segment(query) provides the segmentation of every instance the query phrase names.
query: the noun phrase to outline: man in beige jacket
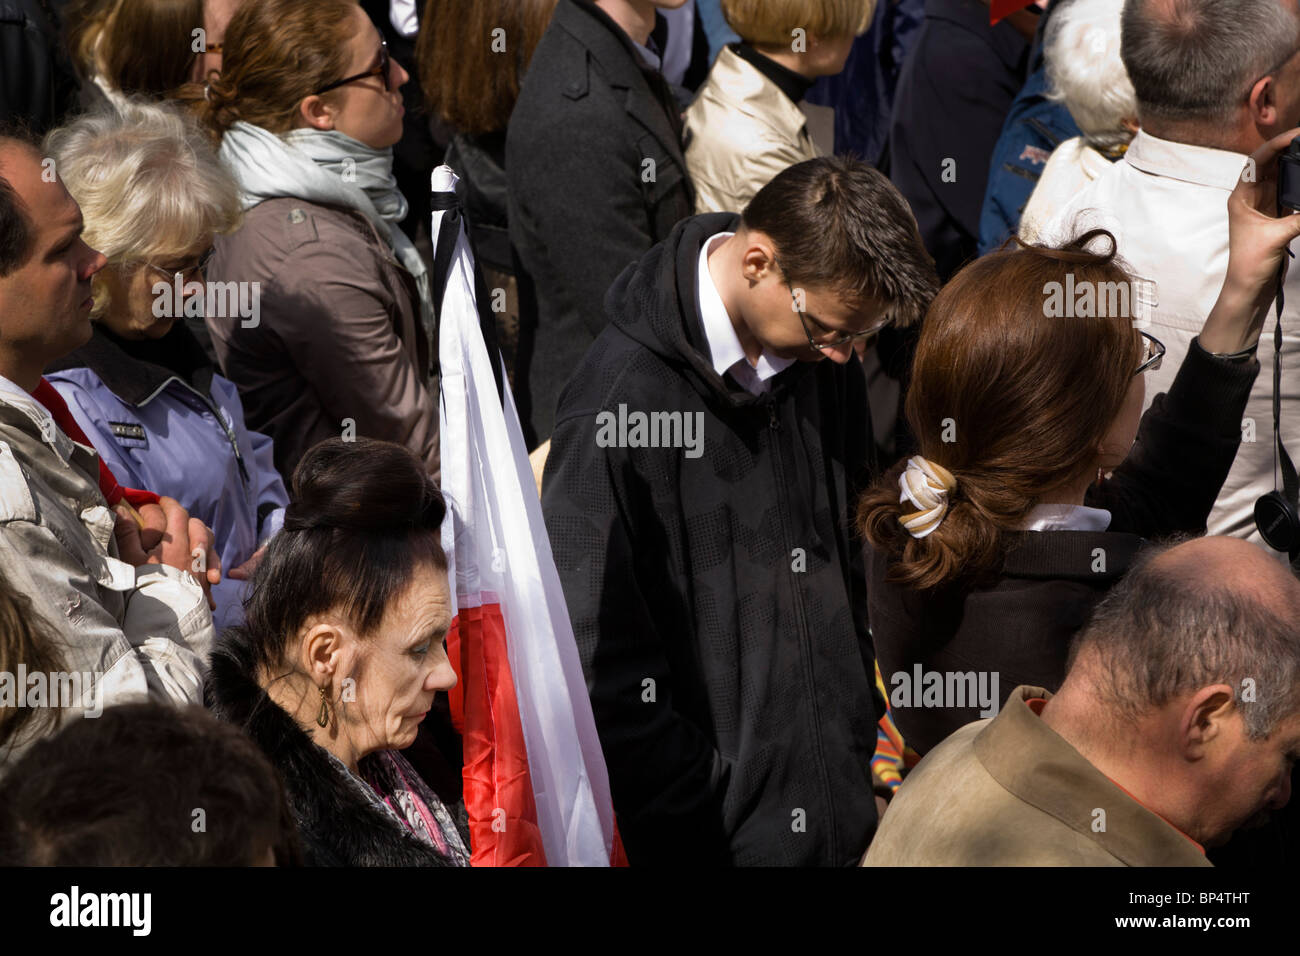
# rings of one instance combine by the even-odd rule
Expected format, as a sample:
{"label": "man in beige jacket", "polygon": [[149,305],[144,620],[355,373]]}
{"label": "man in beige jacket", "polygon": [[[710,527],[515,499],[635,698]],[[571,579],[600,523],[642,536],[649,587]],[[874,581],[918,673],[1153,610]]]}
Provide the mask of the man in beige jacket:
{"label": "man in beige jacket", "polygon": [[1300,735],[1300,583],[1257,548],[1234,538],[1202,538],[1154,553],[1110,592],[1074,645],[1067,677],[1056,696],[1040,688],[1018,686],[996,717],[964,726],[927,755],[906,780],[887,810],[863,862],[866,866],[938,865],[1209,866],[1202,847],[1223,844],[1237,828],[1287,804]]}
{"label": "man in beige jacket", "polygon": [[809,116],[822,109],[803,104],[804,95],[818,77],[837,75],[844,67],[855,37],[870,25],[876,0],[794,0],[775,4],[767,0],[722,0],[723,14],[744,42],[721,50],[707,78],[685,116],[686,164],[696,188],[696,212],[741,212],[764,185],[788,167],[833,150],[833,115],[823,137],[820,128],[810,129]]}
{"label": "man in beige jacket", "polygon": [[[152,531],[110,509],[100,489],[98,455],[60,430],[49,409],[34,397],[45,364],[89,339],[90,281],[106,260],[81,240],[82,216],[76,203],[30,144],[0,137],[0,577],[32,610],[35,628],[59,662],[59,674],[28,673],[28,661],[8,659],[3,641],[0,649],[0,725],[8,708],[43,708],[96,717],[103,707],[129,700],[149,698],[201,703],[207,655],[215,635],[206,593],[190,569],[200,569],[210,583],[220,572],[210,532],[169,498],[150,509],[158,520]],[[0,772],[31,742],[30,738],[0,745]]]}

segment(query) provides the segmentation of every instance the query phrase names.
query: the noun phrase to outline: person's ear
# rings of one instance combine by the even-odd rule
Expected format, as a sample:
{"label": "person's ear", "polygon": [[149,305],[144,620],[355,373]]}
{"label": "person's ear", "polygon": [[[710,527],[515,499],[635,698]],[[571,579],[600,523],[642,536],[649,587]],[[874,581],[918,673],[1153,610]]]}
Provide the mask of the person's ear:
{"label": "person's ear", "polygon": [[760,239],[751,240],[742,257],[742,266],[745,277],[751,286],[757,283],[770,274],[775,274],[775,260],[774,253],[770,245]]}
{"label": "person's ear", "polygon": [[1182,709],[1178,731],[1180,752],[1184,758],[1190,761],[1203,759],[1215,742],[1223,740],[1229,732],[1228,724],[1237,710],[1233,688],[1226,684],[1216,684],[1201,688],[1192,695]]}
{"label": "person's ear", "polygon": [[325,102],[319,95],[312,95],[303,99],[299,107],[299,118],[306,127],[322,130],[334,130],[335,124],[336,108]]}
{"label": "person's ear", "polygon": [[1270,74],[1258,80],[1251,89],[1248,101],[1252,122],[1262,130],[1273,130],[1280,120],[1276,99],[1276,78]]}
{"label": "person's ear", "polygon": [[300,658],[302,666],[313,682],[320,686],[330,683],[339,669],[348,639],[340,622],[330,618],[319,618],[308,624],[301,642]]}
{"label": "person's ear", "polygon": [[1121,124],[1125,130],[1132,134],[1136,134],[1140,128],[1140,123],[1137,117],[1125,117],[1121,122]]}

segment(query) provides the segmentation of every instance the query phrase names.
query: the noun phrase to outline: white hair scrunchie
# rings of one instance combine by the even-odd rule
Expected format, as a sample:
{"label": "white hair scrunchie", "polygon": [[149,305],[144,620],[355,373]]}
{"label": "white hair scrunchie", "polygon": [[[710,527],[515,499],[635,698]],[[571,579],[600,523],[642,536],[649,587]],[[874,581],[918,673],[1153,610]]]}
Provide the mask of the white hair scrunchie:
{"label": "white hair scrunchie", "polygon": [[899,478],[900,502],[910,502],[918,511],[899,516],[899,521],[912,536],[918,539],[927,536],[941,523],[947,512],[949,495],[956,487],[956,479],[948,470],[918,455],[910,458],[904,471]]}

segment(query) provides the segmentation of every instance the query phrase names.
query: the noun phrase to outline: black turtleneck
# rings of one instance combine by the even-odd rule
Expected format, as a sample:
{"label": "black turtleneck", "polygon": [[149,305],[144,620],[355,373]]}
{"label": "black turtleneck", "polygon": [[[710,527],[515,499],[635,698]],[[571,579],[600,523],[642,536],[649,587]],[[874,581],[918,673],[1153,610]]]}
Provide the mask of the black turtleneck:
{"label": "black turtleneck", "polygon": [[804,98],[813,82],[763,54],[748,44],[743,42],[731,46],[732,51],[748,62],[773,83],[797,106]]}

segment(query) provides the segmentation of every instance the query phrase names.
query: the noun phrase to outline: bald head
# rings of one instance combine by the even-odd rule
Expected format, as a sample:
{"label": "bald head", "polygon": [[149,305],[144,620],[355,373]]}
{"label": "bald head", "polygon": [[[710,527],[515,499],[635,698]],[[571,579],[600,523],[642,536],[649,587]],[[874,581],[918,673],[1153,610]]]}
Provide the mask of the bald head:
{"label": "bald head", "polygon": [[1156,555],[1150,562],[1150,569],[1155,573],[1177,579],[1198,581],[1204,593],[1217,593],[1224,597],[1234,596],[1266,609],[1280,618],[1293,620],[1300,627],[1300,583],[1284,564],[1259,547],[1241,539],[1219,536],[1191,539]]}
{"label": "bald head", "polygon": [[1254,698],[1242,712],[1251,736],[1265,736],[1282,716],[1300,711],[1300,585],[1280,562],[1249,542],[1223,537],[1207,537],[1184,542],[1172,547],[1150,549],[1096,608],[1089,624],[1072,645],[1066,683],[1084,687],[1100,708],[1128,721],[1206,686],[1223,685],[1236,689],[1255,688]]}

